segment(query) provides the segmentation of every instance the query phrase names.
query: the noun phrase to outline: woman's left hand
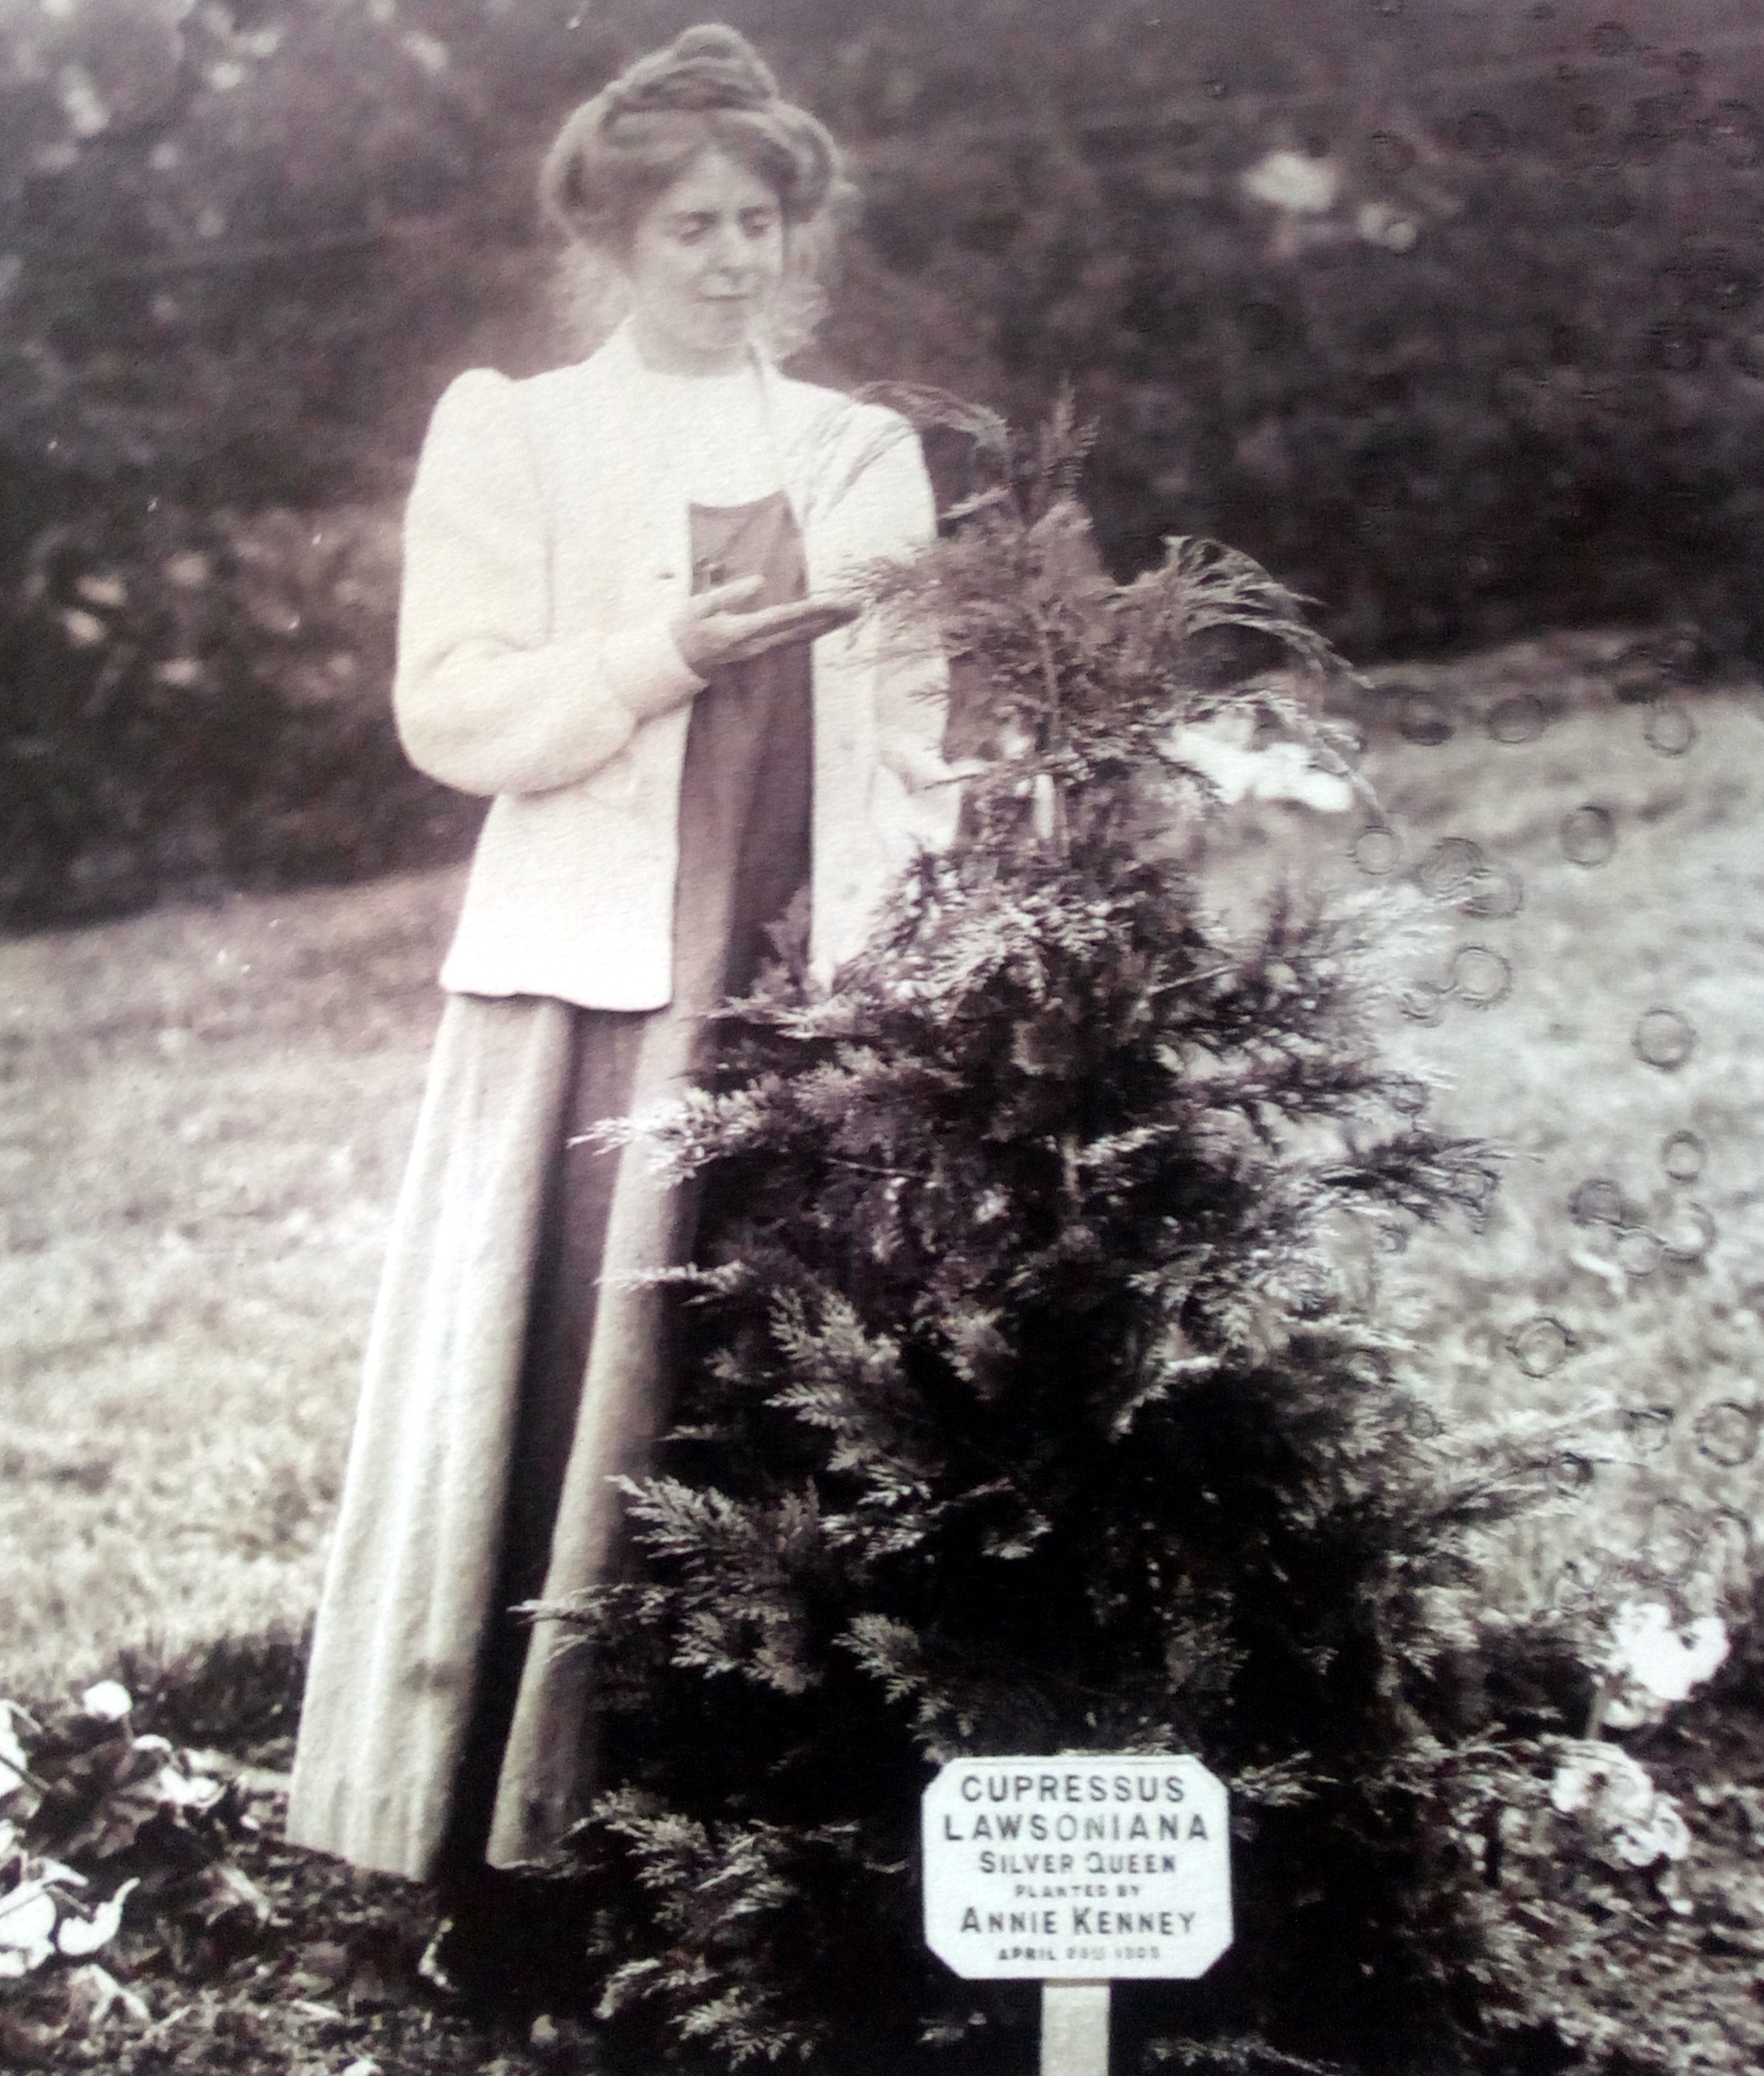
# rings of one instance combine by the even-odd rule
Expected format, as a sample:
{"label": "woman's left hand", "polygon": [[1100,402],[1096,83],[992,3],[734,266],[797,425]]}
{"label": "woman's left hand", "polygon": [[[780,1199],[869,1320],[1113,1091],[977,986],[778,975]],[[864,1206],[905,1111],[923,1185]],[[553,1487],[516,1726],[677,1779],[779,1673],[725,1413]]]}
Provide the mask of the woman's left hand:
{"label": "woman's left hand", "polygon": [[752,578],[712,588],[695,596],[673,619],[670,629],[682,658],[699,676],[707,677],[724,665],[746,661],[779,647],[815,640],[858,617],[859,608],[851,602],[828,598],[808,598],[749,611],[739,610],[740,601],[754,596],[761,579]]}

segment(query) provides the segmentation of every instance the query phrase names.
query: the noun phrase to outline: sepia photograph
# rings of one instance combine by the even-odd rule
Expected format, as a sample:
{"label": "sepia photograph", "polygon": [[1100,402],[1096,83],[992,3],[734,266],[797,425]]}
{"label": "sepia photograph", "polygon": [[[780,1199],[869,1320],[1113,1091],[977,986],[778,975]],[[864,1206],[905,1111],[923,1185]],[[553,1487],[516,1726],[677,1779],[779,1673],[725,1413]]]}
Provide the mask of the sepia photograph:
{"label": "sepia photograph", "polygon": [[1756,2076],[1764,2029],[1764,6],[1735,0],[0,0],[0,2070],[270,2076]]}

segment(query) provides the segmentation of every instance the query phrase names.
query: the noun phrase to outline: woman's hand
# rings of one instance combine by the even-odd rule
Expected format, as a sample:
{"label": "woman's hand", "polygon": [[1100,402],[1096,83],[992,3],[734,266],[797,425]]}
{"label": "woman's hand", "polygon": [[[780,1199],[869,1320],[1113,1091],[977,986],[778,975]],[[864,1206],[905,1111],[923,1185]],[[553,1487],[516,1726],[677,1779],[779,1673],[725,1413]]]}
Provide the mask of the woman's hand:
{"label": "woman's hand", "polygon": [[756,576],[712,587],[693,596],[671,621],[671,633],[682,658],[699,676],[707,678],[724,665],[744,662],[778,647],[811,641],[858,617],[858,606],[829,599],[806,599],[746,612],[739,608],[761,589],[762,579]]}

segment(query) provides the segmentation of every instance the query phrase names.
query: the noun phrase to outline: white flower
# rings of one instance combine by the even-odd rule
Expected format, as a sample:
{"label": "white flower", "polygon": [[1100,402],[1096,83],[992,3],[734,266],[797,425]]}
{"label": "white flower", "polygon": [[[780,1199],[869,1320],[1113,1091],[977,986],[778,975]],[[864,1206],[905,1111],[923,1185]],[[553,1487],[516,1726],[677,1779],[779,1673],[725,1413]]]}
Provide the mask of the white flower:
{"label": "white flower", "polygon": [[1604,1709],[1604,1720],[1616,1728],[1629,1728],[1662,1718],[1668,1704],[1684,1700],[1695,1687],[1707,1681],[1727,1658],[1731,1646],[1724,1622],[1716,1616],[1700,1617],[1683,1630],[1674,1626],[1669,1609],[1658,1602],[1624,1602],[1613,1620],[1613,1646],[1603,1668],[1612,1690]]}
{"label": "white flower", "polygon": [[106,639],[109,631],[104,621],[93,614],[80,608],[69,608],[60,613],[61,622],[69,638],[77,646],[93,646]]}
{"label": "white flower", "polygon": [[98,135],[108,127],[112,114],[89,74],[82,65],[69,64],[62,69],[57,83],[63,107],[70,128],[77,137],[85,138]]}
{"label": "white flower", "polygon": [[210,558],[198,551],[184,551],[172,556],[164,566],[166,577],[172,583],[181,588],[197,589],[205,586],[211,580],[212,571]]}
{"label": "white flower", "polygon": [[1361,239],[1400,252],[1411,250],[1417,241],[1418,229],[1415,222],[1380,201],[1363,204],[1355,214],[1355,232]]}
{"label": "white flower", "polygon": [[1647,1866],[1662,1858],[1675,1862],[1685,1858],[1690,1850],[1691,1836],[1675,1803],[1668,1797],[1658,1793],[1645,1821],[1618,1825],[1610,1833],[1609,1849],[1613,1857],[1629,1866]]}
{"label": "white flower", "polygon": [[1305,745],[1293,741],[1276,741],[1259,750],[1250,746],[1255,725],[1253,716],[1239,713],[1219,716],[1206,722],[1178,725],[1165,738],[1164,750],[1171,758],[1206,777],[1227,804],[1245,798],[1295,801],[1324,812],[1343,812],[1352,804],[1352,788],[1344,778],[1313,766]]}
{"label": "white flower", "polygon": [[90,1717],[106,1721],[120,1721],[130,1713],[133,1706],[132,1697],[127,1689],[114,1680],[102,1680],[87,1688],[81,1697],[81,1711]]}
{"label": "white flower", "polygon": [[53,1895],[44,1880],[35,1879],[22,1883],[0,1898],[0,1978],[18,1978],[49,1958],[53,1951],[57,1906]]}
{"label": "white flower", "polygon": [[1291,214],[1322,214],[1334,204],[1340,186],[1340,169],[1327,158],[1314,158],[1293,150],[1272,151],[1241,177],[1243,188],[1252,197]]}
{"label": "white flower", "polygon": [[85,2007],[82,2015],[84,2024],[89,2031],[102,2024],[113,2009],[118,2007],[138,2024],[143,2026],[151,2023],[151,2010],[137,1993],[118,1982],[99,1964],[90,1962],[72,1973],[71,1983],[80,1992]]}
{"label": "white flower", "polygon": [[206,1809],[219,1799],[224,1791],[222,1783],[206,1776],[187,1777],[172,1765],[163,1766],[151,1783],[151,1792],[160,1800],[178,1808]]}
{"label": "white flower", "polygon": [[1646,1867],[1663,1858],[1674,1862],[1687,1856],[1692,1841],[1687,1827],[1673,1799],[1658,1792],[1644,1767],[1618,1746],[1590,1739],[1569,1746],[1550,1783],[1550,1803],[1560,1815],[1580,1816],[1599,1836],[1599,1850],[1611,1863],[1633,1867]]}
{"label": "white flower", "polygon": [[406,33],[401,39],[404,48],[417,64],[433,77],[447,70],[450,61],[450,54],[446,46],[438,39],[419,31],[413,31]]}
{"label": "white flower", "polygon": [[56,1931],[56,1943],[63,1955],[80,1958],[98,1951],[114,1937],[119,1927],[126,1898],[139,1883],[133,1878],[122,1884],[111,1898],[95,1908],[89,1918],[71,1914],[63,1918]]}
{"label": "white flower", "polygon": [[1654,1800],[1655,1790],[1650,1776],[1641,1764],[1620,1747],[1599,1740],[1587,1740],[1570,1746],[1552,1780],[1550,1796],[1553,1807],[1561,1814],[1589,1813],[1594,1820],[1608,1825],[1645,1818]]}

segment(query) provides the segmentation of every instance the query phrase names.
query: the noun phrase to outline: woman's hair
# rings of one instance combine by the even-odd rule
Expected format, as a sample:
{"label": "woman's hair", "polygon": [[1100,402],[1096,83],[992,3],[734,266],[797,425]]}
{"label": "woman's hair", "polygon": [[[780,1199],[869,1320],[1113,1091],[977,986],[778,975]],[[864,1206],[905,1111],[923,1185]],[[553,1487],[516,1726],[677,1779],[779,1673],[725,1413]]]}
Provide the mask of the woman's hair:
{"label": "woman's hair", "polygon": [[591,333],[605,331],[619,265],[646,210],[708,150],[718,150],[773,188],[791,234],[787,270],[770,344],[782,353],[804,343],[822,310],[820,278],[831,252],[831,229],[851,193],[837,146],[817,118],[782,98],[774,75],[741,33],[722,25],[703,25],[684,31],[670,45],[636,60],[566,120],[542,163],[538,187],[544,212],[569,241],[561,286],[573,330]]}

